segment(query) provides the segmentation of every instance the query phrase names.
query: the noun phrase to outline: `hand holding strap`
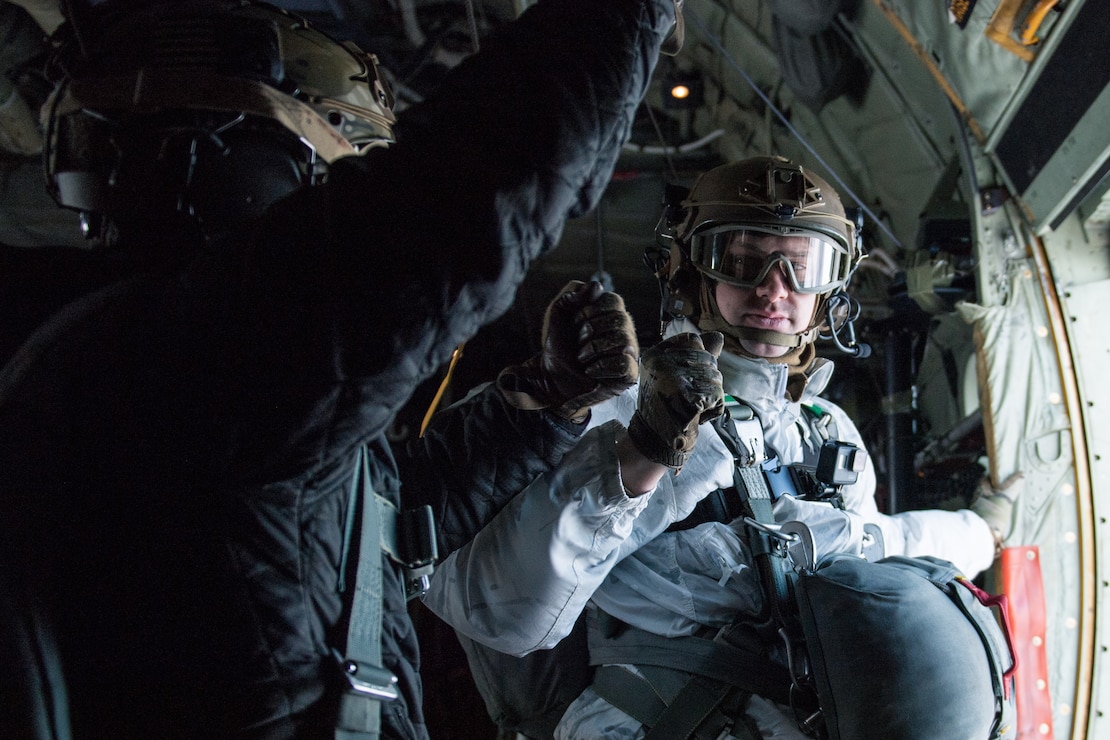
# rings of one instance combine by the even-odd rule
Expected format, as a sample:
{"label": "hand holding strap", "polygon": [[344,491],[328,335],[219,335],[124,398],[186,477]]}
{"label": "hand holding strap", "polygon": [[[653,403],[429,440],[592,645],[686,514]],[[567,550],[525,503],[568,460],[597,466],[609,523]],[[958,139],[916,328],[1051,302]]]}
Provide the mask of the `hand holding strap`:
{"label": "hand holding strap", "polygon": [[638,375],[637,359],[639,348],[632,319],[619,295],[604,290],[599,282],[571,281],[547,307],[542,331],[541,352],[520,365],[505,369],[498,377],[498,387],[509,401],[518,408],[548,409],[565,418],[582,419],[591,406],[617,395],[634,384]]}
{"label": "hand holding strap", "polygon": [[638,407],[629,425],[629,437],[640,452],[654,462],[679,470],[692,453],[698,434],[699,425],[720,415],[724,408],[722,377],[717,367],[717,359],[723,346],[723,336],[718,332],[707,332],[703,334],[686,333],[673,336],[644,352],[641,361]]}

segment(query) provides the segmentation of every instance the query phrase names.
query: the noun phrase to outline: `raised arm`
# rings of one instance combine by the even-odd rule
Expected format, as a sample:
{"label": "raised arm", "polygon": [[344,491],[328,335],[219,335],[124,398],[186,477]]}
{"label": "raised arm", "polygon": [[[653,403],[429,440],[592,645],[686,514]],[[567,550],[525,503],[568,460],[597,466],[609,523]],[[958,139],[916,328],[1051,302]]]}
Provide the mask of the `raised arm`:
{"label": "raised arm", "polygon": [[[333,162],[324,186],[304,189],[273,207],[255,241],[250,285],[245,286],[246,315],[237,340],[249,344],[259,424],[243,434],[264,449],[272,430],[288,430],[288,418],[331,418],[351,411],[357,415],[330,447],[343,450],[382,431],[416,386],[444,363],[457,345],[507,309],[533,260],[556,245],[566,220],[593,207],[606,186],[654,68],[661,44],[675,23],[673,0],[542,0],[505,27],[445,78],[435,96],[399,114],[395,144]],[[315,444],[312,429],[302,431],[304,444]]]}
{"label": "raised arm", "polygon": [[[687,507],[677,502],[668,469],[682,468],[693,453],[700,422],[720,412],[724,400],[716,358],[720,343],[693,335],[678,335],[643,353],[633,426],[640,431],[630,436],[622,424],[629,417],[605,412],[617,418],[589,431],[553,471],[540,477],[516,497],[470,541],[449,556],[437,570],[424,603],[464,635],[503,652],[517,655],[554,645],[570,631],[583,608],[616,563],[633,548],[662,531]],[[682,474],[706,479],[700,488],[692,480],[683,489],[703,496],[718,485],[710,479],[711,469],[693,465]]]}
{"label": "raised arm", "polygon": [[632,387],[638,374],[638,345],[633,322],[619,294],[605,291],[598,282],[571,281],[546,308],[539,352],[523,363],[504,369],[495,382],[475,390],[460,402],[436,414],[424,435],[408,444],[405,454],[399,455],[406,505],[429,504],[434,510],[439,535],[439,553],[443,558],[473,538],[507,502],[539,475],[552,469],[581,438],[592,407]]}

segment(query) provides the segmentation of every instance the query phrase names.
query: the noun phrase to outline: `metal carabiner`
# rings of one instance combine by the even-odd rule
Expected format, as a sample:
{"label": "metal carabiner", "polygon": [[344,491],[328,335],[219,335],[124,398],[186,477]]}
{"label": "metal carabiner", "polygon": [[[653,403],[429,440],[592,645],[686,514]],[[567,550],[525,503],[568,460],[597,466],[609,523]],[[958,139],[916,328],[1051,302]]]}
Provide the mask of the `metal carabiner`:
{"label": "metal carabiner", "polygon": [[797,534],[781,531],[781,525],[769,524],[761,522],[751,517],[744,517],[745,524],[775,539],[788,544],[796,542],[799,538]]}

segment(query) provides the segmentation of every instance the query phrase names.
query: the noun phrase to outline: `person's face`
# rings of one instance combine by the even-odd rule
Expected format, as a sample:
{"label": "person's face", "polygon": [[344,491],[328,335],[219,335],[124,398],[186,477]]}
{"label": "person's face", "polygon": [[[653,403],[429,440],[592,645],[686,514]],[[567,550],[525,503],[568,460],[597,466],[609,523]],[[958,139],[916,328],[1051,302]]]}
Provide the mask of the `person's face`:
{"label": "person's face", "polygon": [[[756,288],[744,288],[721,282],[716,282],[715,297],[722,318],[732,325],[764,329],[790,335],[800,333],[809,327],[815,311],[818,295],[798,293],[792,289],[783,264],[779,263],[771,268],[762,282]],[[777,251],[794,265],[805,264],[801,257],[805,254],[806,240],[801,237],[780,236],[750,232],[743,232],[734,237],[727,250],[728,259],[761,262]],[[772,358],[786,354],[791,348],[745,339],[739,341],[743,348],[756,356]]]}

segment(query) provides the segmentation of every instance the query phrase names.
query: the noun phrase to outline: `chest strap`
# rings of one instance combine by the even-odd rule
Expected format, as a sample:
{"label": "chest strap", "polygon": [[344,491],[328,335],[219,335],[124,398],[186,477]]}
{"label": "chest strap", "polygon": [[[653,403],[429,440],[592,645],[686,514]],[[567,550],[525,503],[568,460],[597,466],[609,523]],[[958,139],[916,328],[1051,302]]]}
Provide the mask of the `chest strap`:
{"label": "chest strap", "polygon": [[787,573],[791,566],[788,557],[788,546],[794,538],[781,532],[773,514],[773,499],[762,464],[768,458],[760,421],[751,407],[728,396],[725,412],[711,423],[734,458],[734,486],[724,493],[735,500],[734,507],[741,511],[748,526],[749,544],[766,593],[762,621],[782,624],[790,611],[788,607],[791,597]]}

